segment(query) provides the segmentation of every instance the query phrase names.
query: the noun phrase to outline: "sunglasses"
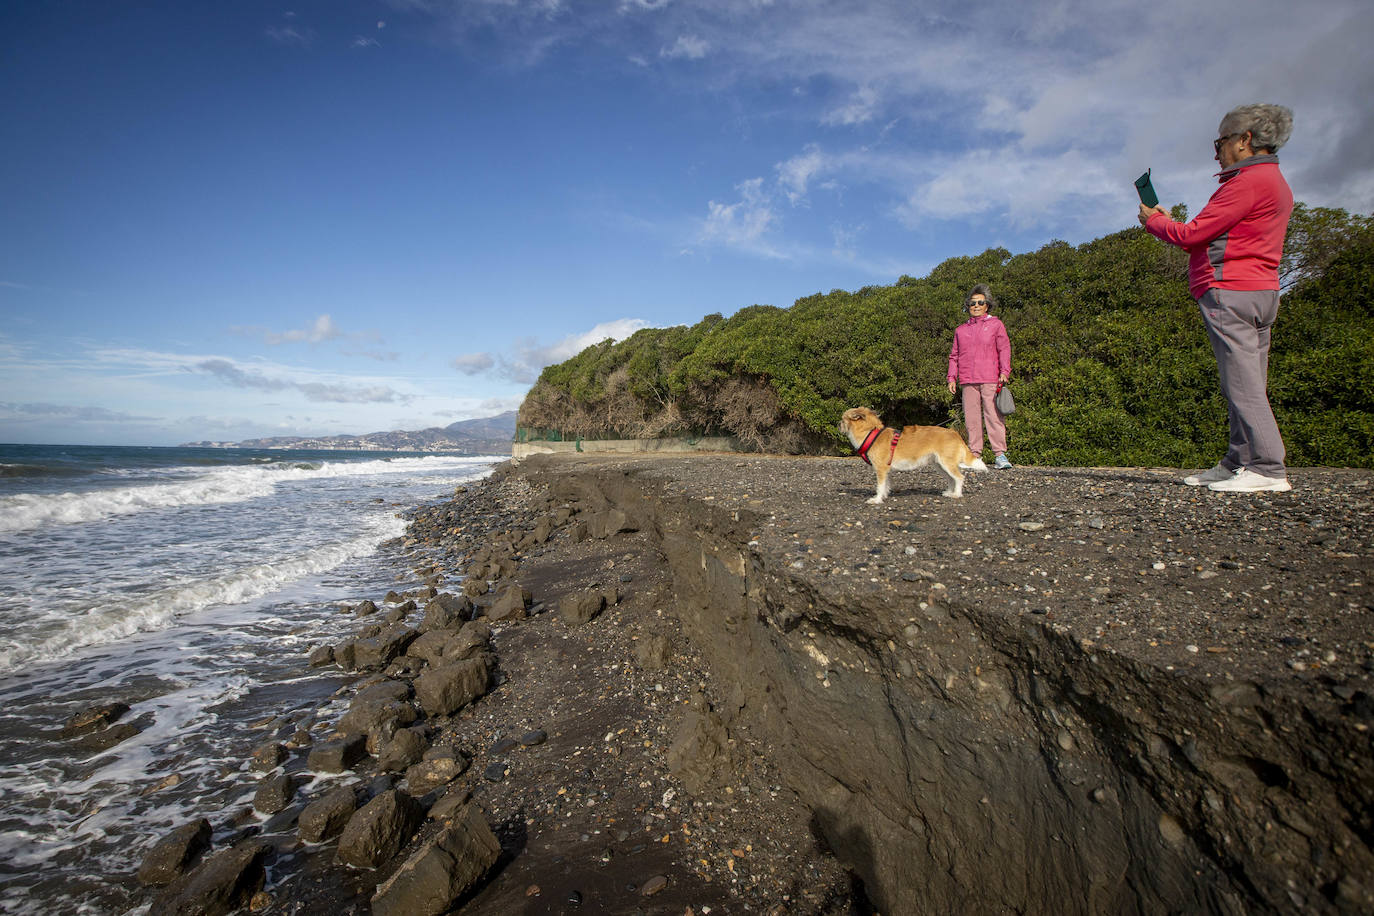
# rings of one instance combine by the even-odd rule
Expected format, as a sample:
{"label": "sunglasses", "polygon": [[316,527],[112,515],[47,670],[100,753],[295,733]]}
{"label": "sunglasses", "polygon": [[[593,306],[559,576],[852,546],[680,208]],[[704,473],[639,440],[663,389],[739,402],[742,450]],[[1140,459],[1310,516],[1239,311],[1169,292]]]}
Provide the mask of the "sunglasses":
{"label": "sunglasses", "polygon": [[989,305],[988,300],[970,300],[968,304],[970,308],[979,306],[983,306],[985,307]]}
{"label": "sunglasses", "polygon": [[1214,145],[1214,153],[1219,155],[1221,147],[1224,143],[1236,137],[1243,136],[1243,133],[1233,133],[1216,139],[1213,141]]}

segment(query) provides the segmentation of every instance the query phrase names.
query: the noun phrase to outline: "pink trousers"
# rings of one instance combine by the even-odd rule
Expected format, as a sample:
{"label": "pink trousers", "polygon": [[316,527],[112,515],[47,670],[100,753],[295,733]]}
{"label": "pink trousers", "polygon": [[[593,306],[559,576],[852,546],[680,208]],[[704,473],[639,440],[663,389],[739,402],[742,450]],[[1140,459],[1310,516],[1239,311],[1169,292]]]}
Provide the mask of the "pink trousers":
{"label": "pink trousers", "polygon": [[962,386],[962,401],[970,450],[978,457],[983,452],[984,424],[994,454],[1004,453],[1006,449],[1006,433],[1005,424],[995,405],[995,397],[998,386],[996,382],[978,384],[966,384]]}

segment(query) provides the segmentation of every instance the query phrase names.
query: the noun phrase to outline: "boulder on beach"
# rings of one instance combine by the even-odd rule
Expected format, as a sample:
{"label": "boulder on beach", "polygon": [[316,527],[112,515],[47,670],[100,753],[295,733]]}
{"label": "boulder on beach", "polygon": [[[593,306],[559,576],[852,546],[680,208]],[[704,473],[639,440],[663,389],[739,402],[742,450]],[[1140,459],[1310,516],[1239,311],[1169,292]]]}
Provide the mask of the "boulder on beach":
{"label": "boulder on beach", "polygon": [[486,616],[492,620],[522,619],[527,616],[526,612],[532,600],[532,596],[529,590],[524,588],[517,583],[511,583],[502,589],[494,604],[486,610]]}
{"label": "boulder on beach", "polygon": [[374,636],[357,640],[355,644],[355,667],[364,670],[373,670],[383,668],[403,652],[406,648],[417,636],[416,631],[398,622],[392,624]]}
{"label": "boulder on beach", "polygon": [[168,886],[152,905],[150,912],[157,914],[177,914],[181,916],[224,916],[247,905],[264,884],[266,863],[273,850],[271,843],[250,839],[213,855]]}
{"label": "boulder on beach", "polygon": [[362,868],[375,868],[394,857],[412,837],[424,818],[424,807],[407,793],[392,789],[378,795],[357,811],[349,820],[340,837],[337,855],[340,861]]}
{"label": "boulder on beach", "polygon": [[466,772],[470,765],[470,761],[462,752],[452,748],[441,748],[439,753],[426,753],[424,759],[408,768],[405,774],[405,783],[412,794],[423,795],[449,783]]}
{"label": "boulder on beach", "polygon": [[423,727],[398,729],[388,740],[383,743],[377,755],[377,764],[379,769],[389,772],[401,772],[422,759],[424,752],[429,746]]}
{"label": "boulder on beach", "polygon": [[367,756],[366,745],[366,736],[362,734],[354,734],[335,740],[321,743],[313,747],[307,759],[307,767],[314,772],[337,773],[351,769],[357,763]]}
{"label": "boulder on beach", "polygon": [[368,616],[374,614],[378,611],[378,607],[372,600],[365,600],[353,606],[352,611],[356,617],[361,617]]}
{"label": "boulder on beach", "polygon": [[437,916],[447,911],[453,903],[475,886],[489,871],[501,855],[500,844],[479,808],[469,802],[439,832],[418,847],[377,890],[372,899],[372,913],[376,916]]}
{"label": "boulder on beach", "polygon": [[490,688],[493,659],[489,653],[482,653],[471,658],[445,664],[422,675],[415,681],[416,697],[425,713],[430,716],[444,716],[449,715],[486,693]]}
{"label": "boulder on beach", "polygon": [[467,596],[444,593],[437,596],[426,605],[425,613],[417,629],[423,634],[438,630],[456,629],[472,617],[472,602]]}
{"label": "boulder on beach", "polygon": [[75,714],[68,719],[59,733],[60,738],[71,738],[108,728],[130,710],[130,706],[121,702],[111,702],[90,707]]}
{"label": "boulder on beach", "polygon": [[345,827],[357,808],[356,794],[351,786],[337,786],[321,797],[310,802],[301,813],[298,822],[298,830],[301,839],[306,842],[319,843],[338,835]]}
{"label": "boulder on beach", "polygon": [[387,679],[362,689],[353,699],[348,710],[337,725],[338,730],[347,733],[373,733],[379,730],[384,723],[391,722],[403,727],[416,721],[419,715],[409,700],[410,686],[402,681]]}
{"label": "boulder on beach", "polygon": [[567,597],[561,600],[559,606],[559,614],[564,622],[573,625],[579,625],[584,624],[595,618],[606,607],[606,597],[604,593],[597,591],[584,591]]}
{"label": "boulder on beach", "polygon": [[177,828],[155,844],[145,857],[137,873],[137,879],[141,884],[153,886],[166,885],[177,879],[210,848],[212,831],[208,820],[202,818]]}
{"label": "boulder on beach", "polygon": [[289,806],[295,794],[299,781],[298,777],[288,774],[269,774],[261,779],[253,800],[253,808],[261,814],[276,814]]}

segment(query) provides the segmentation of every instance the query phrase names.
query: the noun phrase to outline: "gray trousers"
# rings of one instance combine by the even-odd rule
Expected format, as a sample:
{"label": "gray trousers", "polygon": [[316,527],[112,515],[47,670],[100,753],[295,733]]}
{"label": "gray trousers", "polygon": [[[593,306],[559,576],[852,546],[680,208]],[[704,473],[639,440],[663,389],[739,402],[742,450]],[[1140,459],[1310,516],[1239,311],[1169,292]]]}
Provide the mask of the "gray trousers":
{"label": "gray trousers", "polygon": [[1218,366],[1222,393],[1228,402],[1229,449],[1221,464],[1231,470],[1243,467],[1267,477],[1286,478],[1285,448],[1267,397],[1267,377],[1271,330],[1277,316],[1279,297],[1278,290],[1248,291],[1209,289],[1198,301]]}

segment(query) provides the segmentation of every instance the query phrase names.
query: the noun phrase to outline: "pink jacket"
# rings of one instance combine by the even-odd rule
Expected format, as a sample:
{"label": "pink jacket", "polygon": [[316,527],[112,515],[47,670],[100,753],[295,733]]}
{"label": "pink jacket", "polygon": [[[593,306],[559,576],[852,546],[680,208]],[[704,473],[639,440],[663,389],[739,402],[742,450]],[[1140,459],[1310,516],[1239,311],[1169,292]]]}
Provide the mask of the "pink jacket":
{"label": "pink jacket", "polygon": [[1199,298],[1211,288],[1235,290],[1279,290],[1278,270],[1294,195],[1279,170],[1277,155],[1259,155],[1242,160],[1219,174],[1220,186],[1194,220],[1184,225],[1157,212],[1148,219],[1144,228],[1152,234],[1189,252],[1189,287],[1193,298]]}
{"label": "pink jacket", "polygon": [[1000,376],[1010,376],[1010,347],[1008,334],[1001,320],[988,314],[981,317],[972,317],[956,328],[949,363],[947,378],[963,384],[979,384],[999,381]]}

